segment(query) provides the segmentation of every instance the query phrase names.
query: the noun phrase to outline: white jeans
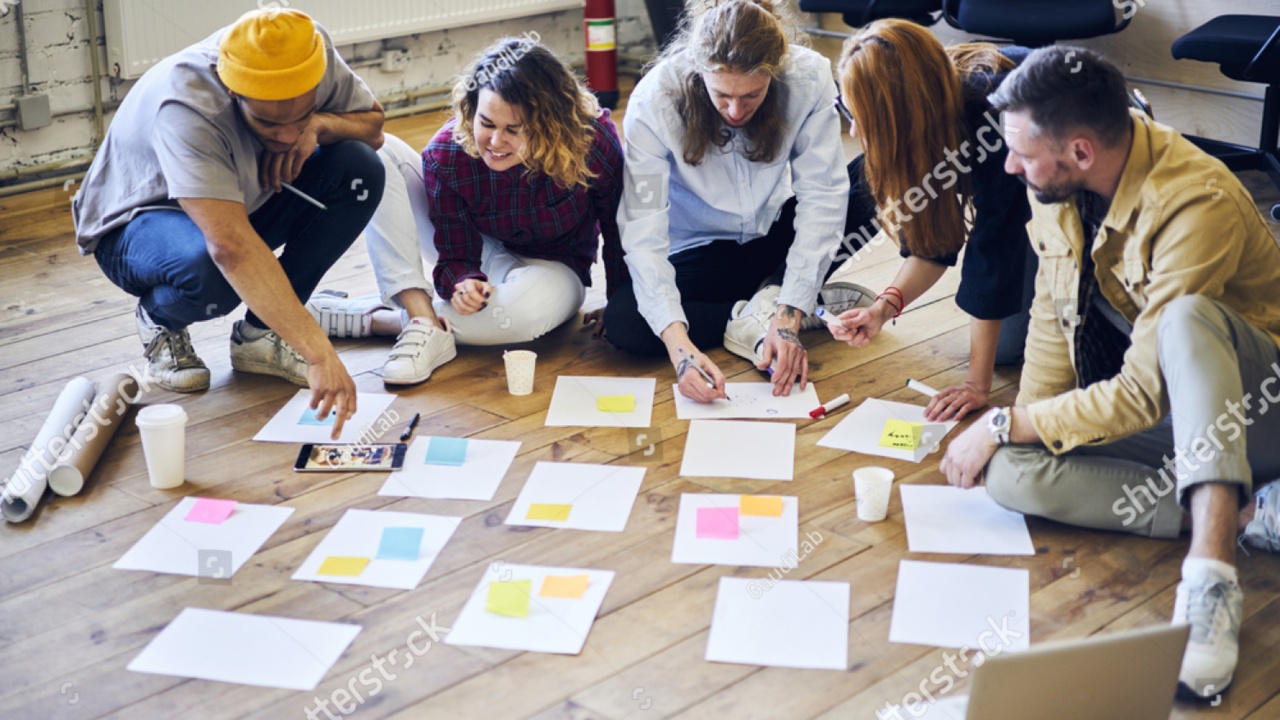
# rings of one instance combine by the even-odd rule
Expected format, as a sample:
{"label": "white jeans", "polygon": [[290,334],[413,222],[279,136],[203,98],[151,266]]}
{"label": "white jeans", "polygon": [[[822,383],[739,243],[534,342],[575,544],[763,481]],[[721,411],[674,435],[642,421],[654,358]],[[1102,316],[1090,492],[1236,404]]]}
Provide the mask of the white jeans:
{"label": "white jeans", "polygon": [[[438,315],[448,320],[460,345],[501,345],[527,342],[543,335],[575,316],[584,301],[587,290],[574,271],[561,262],[523,257],[513,254],[495,239],[484,234],[480,269],[494,288],[486,309],[471,315],[460,315],[450,303],[435,296],[433,307]],[[421,176],[422,157],[402,140],[388,133],[378,154],[386,167],[386,183],[382,199],[365,232],[367,247],[383,302],[401,308],[396,296],[406,289],[420,289],[434,297],[433,285],[423,265],[434,266],[439,257],[434,242],[435,229],[429,218],[425,186]]]}

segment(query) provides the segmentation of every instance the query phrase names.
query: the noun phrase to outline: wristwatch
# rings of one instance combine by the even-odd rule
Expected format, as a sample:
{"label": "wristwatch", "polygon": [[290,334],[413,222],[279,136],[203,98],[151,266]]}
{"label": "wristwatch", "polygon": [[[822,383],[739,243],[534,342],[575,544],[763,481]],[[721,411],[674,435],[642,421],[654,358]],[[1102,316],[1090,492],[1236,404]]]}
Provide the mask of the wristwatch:
{"label": "wristwatch", "polygon": [[998,446],[1002,446],[1010,443],[1011,414],[1010,408],[1006,407],[996,407],[988,418],[987,428]]}

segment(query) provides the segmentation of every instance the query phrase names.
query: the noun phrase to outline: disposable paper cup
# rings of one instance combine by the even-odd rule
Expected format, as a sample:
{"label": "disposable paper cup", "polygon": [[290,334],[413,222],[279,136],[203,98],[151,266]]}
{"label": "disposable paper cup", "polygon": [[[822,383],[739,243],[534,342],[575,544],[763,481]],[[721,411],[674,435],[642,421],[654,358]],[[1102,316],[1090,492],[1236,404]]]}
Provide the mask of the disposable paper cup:
{"label": "disposable paper cup", "polygon": [[184,483],[185,455],[185,427],[188,417],[181,406],[173,404],[156,404],[140,409],[135,421],[139,430],[151,485],[158,489],[170,489],[178,487]]}
{"label": "disposable paper cup", "polygon": [[891,470],[881,467],[870,466],[857,469],[853,473],[857,514],[858,519],[869,522],[876,522],[884,520],[886,516],[894,474]]}
{"label": "disposable paper cup", "polygon": [[536,359],[536,353],[526,350],[517,350],[513,351],[505,351],[503,356],[506,370],[509,392],[513,395],[527,395],[532,393],[533,389]]}

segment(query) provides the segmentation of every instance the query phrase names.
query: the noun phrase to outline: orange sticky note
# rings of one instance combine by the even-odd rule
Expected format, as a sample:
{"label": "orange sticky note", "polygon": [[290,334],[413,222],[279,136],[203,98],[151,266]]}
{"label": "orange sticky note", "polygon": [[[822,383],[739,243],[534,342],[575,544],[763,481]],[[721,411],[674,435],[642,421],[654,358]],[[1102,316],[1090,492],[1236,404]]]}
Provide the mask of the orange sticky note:
{"label": "orange sticky note", "polygon": [[349,577],[356,577],[360,575],[370,562],[370,558],[362,557],[327,556],[317,571],[317,574],[322,575]]}
{"label": "orange sticky note", "polygon": [[589,581],[589,575],[561,576],[549,575],[544,578],[539,594],[543,597],[578,599],[583,597],[588,587]]}
{"label": "orange sticky note", "polygon": [[532,503],[526,515],[526,519],[562,522],[567,522],[572,508],[572,504],[554,504]]}
{"label": "orange sticky note", "polygon": [[742,495],[740,501],[740,515],[749,516],[780,517],[783,512],[783,501],[781,496],[766,496]]}

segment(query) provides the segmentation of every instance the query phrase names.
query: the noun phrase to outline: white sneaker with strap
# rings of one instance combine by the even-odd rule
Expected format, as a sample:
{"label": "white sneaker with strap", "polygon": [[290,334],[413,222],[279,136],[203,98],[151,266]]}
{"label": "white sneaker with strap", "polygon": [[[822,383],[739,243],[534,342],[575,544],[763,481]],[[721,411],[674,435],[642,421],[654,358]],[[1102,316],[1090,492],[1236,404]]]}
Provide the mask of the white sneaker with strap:
{"label": "white sneaker with strap", "polygon": [[360,338],[372,336],[373,314],[380,310],[389,310],[389,307],[383,304],[379,295],[374,294],[351,298],[345,292],[334,290],[323,290],[312,295],[304,306],[328,336],[338,338]]}
{"label": "white sneaker with strap", "polygon": [[413,317],[401,332],[386,361],[383,371],[384,383],[388,385],[410,385],[423,382],[429,378],[433,370],[456,357],[456,344],[454,336],[446,321],[444,330],[426,318]]}

